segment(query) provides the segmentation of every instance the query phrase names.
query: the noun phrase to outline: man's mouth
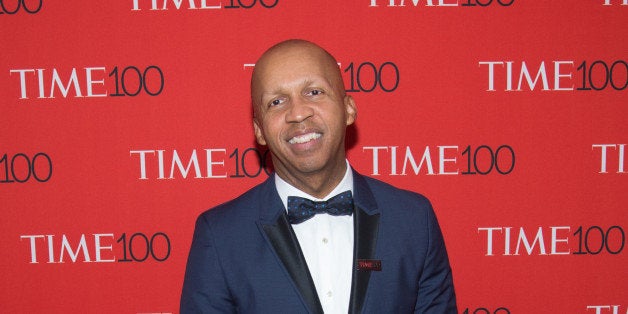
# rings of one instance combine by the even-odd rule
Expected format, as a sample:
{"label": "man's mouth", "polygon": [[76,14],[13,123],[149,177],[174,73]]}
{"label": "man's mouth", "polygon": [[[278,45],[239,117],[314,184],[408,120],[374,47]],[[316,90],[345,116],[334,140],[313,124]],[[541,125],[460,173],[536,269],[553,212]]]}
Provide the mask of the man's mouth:
{"label": "man's mouth", "polygon": [[320,138],[323,134],[311,132],[313,133],[309,133],[298,136],[296,136],[292,138],[288,141],[290,144],[300,144],[304,143]]}

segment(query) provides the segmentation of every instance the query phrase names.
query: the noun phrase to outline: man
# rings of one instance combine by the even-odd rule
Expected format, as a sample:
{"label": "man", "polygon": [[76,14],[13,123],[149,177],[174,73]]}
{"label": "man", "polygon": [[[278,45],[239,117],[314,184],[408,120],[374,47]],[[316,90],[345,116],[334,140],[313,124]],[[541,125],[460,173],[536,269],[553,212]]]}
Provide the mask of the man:
{"label": "man", "polygon": [[267,180],[234,200],[203,213],[198,219],[188,260],[181,300],[181,313],[457,313],[451,271],[442,236],[429,200],[418,194],[401,190],[359,174],[349,166],[345,156],[345,130],[356,120],[356,107],[353,98],[346,94],[340,70],[335,59],[318,45],[302,40],[290,40],[275,45],[265,52],[256,64],[251,81],[251,96],[254,109],[254,127],[257,143],[268,146],[276,173]]}

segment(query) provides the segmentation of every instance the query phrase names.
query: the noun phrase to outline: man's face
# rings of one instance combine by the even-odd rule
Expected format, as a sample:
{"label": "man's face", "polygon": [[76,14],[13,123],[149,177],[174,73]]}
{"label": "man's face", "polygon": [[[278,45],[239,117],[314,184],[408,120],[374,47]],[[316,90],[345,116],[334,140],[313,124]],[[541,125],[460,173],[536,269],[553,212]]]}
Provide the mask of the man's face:
{"label": "man's face", "polygon": [[344,94],[344,87],[337,65],[330,57],[316,47],[296,45],[277,49],[264,56],[256,65],[251,94],[256,114],[254,121],[255,135],[259,144],[268,146],[273,154],[273,164],[277,173],[285,179],[305,176],[326,171],[330,172],[344,169],[345,157],[344,141],[346,126],[354,123],[356,114],[355,105],[352,98]]}

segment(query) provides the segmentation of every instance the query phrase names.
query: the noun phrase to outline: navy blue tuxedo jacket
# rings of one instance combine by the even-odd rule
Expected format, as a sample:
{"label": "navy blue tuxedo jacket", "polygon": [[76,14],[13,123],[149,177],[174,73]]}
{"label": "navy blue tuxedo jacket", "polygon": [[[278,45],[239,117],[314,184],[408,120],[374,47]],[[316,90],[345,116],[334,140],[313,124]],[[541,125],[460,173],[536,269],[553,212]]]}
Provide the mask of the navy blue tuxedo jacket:
{"label": "navy blue tuxedo jacket", "polygon": [[[198,218],[188,259],[180,305],[181,313],[323,313],[315,288],[295,235],[287,219],[284,207],[276,190],[273,175],[267,180],[235,199],[203,213]],[[360,269],[354,266],[350,302],[349,313],[457,313],[451,270],[440,229],[429,201],[419,194],[398,189],[387,184],[361,175],[354,171],[354,265],[362,259],[381,260],[381,271]]]}

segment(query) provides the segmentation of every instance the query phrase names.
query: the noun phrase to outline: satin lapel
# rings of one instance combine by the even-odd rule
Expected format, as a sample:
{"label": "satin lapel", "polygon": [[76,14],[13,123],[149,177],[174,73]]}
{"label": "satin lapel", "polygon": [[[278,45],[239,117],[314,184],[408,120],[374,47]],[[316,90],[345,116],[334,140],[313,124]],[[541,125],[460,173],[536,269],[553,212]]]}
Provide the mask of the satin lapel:
{"label": "satin lapel", "polygon": [[288,221],[285,212],[279,215],[274,223],[269,223],[261,222],[259,223],[269,242],[273,248],[281,262],[289,274],[307,306],[312,313],[323,313],[322,307],[304,257],[302,253],[295,234]]}
{"label": "satin lapel", "polygon": [[356,205],[356,209],[354,215],[354,252],[352,284],[349,308],[349,313],[356,314],[362,311],[366,295],[371,272],[368,270],[358,270],[357,264],[359,259],[375,259],[375,253],[380,217],[380,213],[374,196],[365,178],[354,170],[354,198]]}
{"label": "satin lapel", "polygon": [[380,214],[375,214],[369,215],[358,207],[355,212],[354,225],[354,259],[351,295],[350,300],[349,313],[360,313],[364,302],[370,277],[371,271],[367,270],[358,270],[357,263],[359,259],[374,259]]}

